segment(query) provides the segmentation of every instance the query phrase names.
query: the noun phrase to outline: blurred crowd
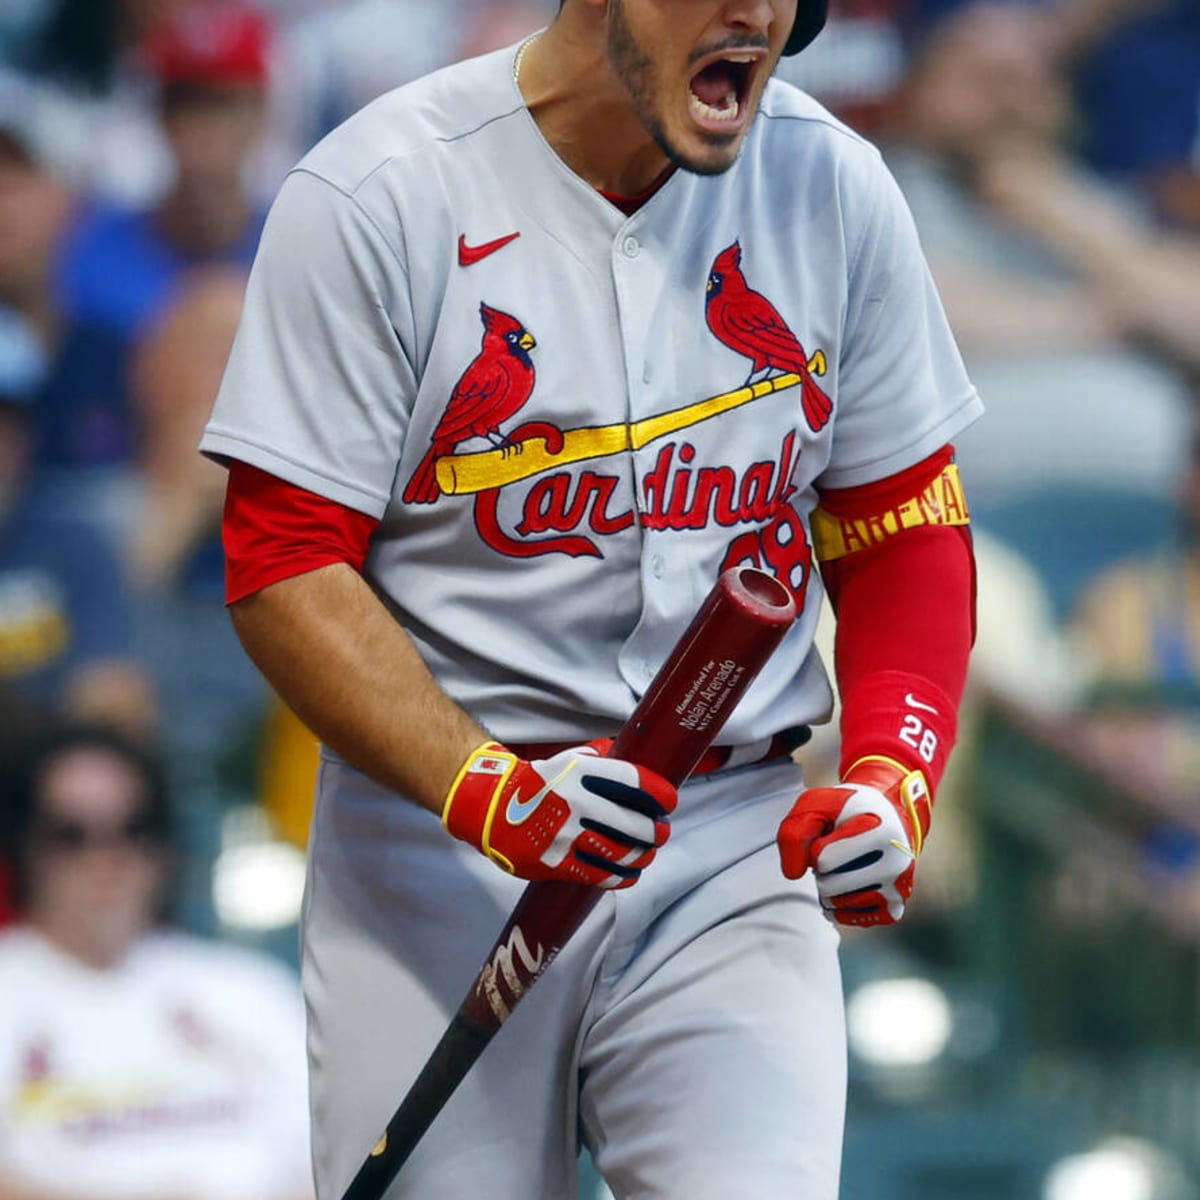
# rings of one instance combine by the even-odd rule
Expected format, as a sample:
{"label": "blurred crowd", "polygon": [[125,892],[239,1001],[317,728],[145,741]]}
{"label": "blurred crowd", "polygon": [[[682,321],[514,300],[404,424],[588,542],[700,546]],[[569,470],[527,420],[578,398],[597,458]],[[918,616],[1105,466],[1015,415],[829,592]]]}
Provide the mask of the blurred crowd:
{"label": "blurred crowd", "polygon": [[[215,763],[248,753],[255,802],[270,808],[278,829],[302,844],[312,743],[278,706],[237,644],[223,608],[219,527],[224,474],[195,452],[237,324],[243,287],[270,200],[286,171],[323,135],[376,95],[456,59],[511,44],[552,18],[556,0],[5,0],[0,7],[0,757],[8,878],[0,877],[0,916],[16,923],[0,940],[0,1198],[237,1195],[235,1187],[162,1177],[149,1192],[106,1183],[93,1149],[108,1111],[172,1136],[173,1121],[228,1120],[253,1102],[232,1062],[246,1033],[215,985],[210,1008],[179,1009],[163,978],[207,969],[200,940],[157,935],[170,854],[165,794],[184,807],[198,778],[214,787]],[[1200,1],[1196,0],[833,0],[831,23],[812,48],[780,70],[878,145],[903,188],[987,416],[957,447],[976,517],[980,609],[970,706],[998,697],[1051,723],[1070,722],[1087,754],[1166,792],[1200,798]],[[175,1030],[179,1063],[163,1100],[113,1099],[122,1088],[166,1071],[160,1046],[138,1047],[154,1071],[113,1055],[92,1063],[69,1042],[70,1012],[22,1011],[7,981],[20,969],[64,993],[106,994],[109,1008],[137,993]],[[34,1178],[39,1138],[61,1117],[62,1153],[91,1161],[63,1193]],[[263,997],[257,1014],[282,1033],[277,982],[234,960],[211,968]],[[948,780],[942,874],[957,870],[956,794],[970,790],[970,708],[961,769]],[[304,1193],[283,1170],[254,1195]],[[939,888],[935,838],[932,896],[955,894],[954,881]],[[128,1045],[97,1027],[110,1051]],[[279,1079],[295,1068],[280,1051]]]}

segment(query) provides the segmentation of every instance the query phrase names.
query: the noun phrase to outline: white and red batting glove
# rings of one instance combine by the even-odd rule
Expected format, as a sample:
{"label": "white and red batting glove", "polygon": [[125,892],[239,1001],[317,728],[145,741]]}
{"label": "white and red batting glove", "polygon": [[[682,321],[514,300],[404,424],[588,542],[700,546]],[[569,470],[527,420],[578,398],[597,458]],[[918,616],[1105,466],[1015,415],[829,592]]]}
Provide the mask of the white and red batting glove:
{"label": "white and red batting glove", "polygon": [[452,835],[472,845],[509,873],[531,881],[559,880],[615,889],[632,886],[669,836],[668,817],[677,804],[677,789],[660,775],[627,761],[602,757],[613,743],[607,738],[560,752],[545,760],[525,761],[495,741],[482,744],[467,759],[450,789],[443,810],[443,824]]}
{"label": "white and red batting glove", "polygon": [[826,915],[841,925],[866,926],[894,924],[901,918],[913,887],[915,867],[931,822],[932,799],[925,775],[884,756],[868,756],[857,761],[847,770],[840,785],[809,789],[801,794],[779,828],[778,838],[783,874],[796,880],[812,867],[821,903]]}

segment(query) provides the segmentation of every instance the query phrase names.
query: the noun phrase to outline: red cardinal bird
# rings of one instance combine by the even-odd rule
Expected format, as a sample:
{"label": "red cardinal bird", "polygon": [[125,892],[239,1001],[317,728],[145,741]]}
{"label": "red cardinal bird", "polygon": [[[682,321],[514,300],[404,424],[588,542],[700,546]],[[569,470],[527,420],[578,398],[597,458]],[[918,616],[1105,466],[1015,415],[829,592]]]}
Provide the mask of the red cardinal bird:
{"label": "red cardinal bird", "polygon": [[464,371],[454,388],[448,405],[432,436],[432,444],[410,479],[402,498],[407,503],[434,503],[441,493],[434,470],[437,459],[452,452],[458,443],[472,437],[486,437],[498,445],[507,445],[498,428],[528,401],[534,386],[535,371],[529,352],[537,342],[517,319],[485,304],[480,305],[484,333],[480,352]]}
{"label": "red cardinal bird", "polygon": [[715,258],[707,283],[706,318],[709,328],[722,343],[753,361],[748,384],[758,372],[769,369],[800,375],[802,408],[812,431],[819,431],[827,422],[832,412],[832,402],[815,381],[808,367],[808,358],[801,344],[769,300],[749,288],[739,266],[741,259],[740,242],[735,242]]}

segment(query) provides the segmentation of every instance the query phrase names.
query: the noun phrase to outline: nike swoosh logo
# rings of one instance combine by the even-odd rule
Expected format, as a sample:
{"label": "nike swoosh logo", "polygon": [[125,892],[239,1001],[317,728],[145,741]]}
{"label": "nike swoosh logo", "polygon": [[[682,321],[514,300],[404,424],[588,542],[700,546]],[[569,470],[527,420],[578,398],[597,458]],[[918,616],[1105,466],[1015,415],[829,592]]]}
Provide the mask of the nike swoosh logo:
{"label": "nike swoosh logo", "polygon": [[520,237],[519,231],[476,246],[469,246],[464,235],[460,235],[458,242],[458,259],[460,266],[467,267],[475,264],[506,246],[511,242]]}
{"label": "nike swoosh logo", "polygon": [[530,799],[521,801],[519,788],[510,799],[505,812],[505,821],[511,825],[520,824],[529,817],[547,795],[557,787],[578,764],[578,759],[572,759],[556,777],[549,781]]}
{"label": "nike swoosh logo", "polygon": [[936,715],[939,715],[939,710],[934,707],[919,701],[910,693],[905,695],[905,703],[911,707],[930,712]]}

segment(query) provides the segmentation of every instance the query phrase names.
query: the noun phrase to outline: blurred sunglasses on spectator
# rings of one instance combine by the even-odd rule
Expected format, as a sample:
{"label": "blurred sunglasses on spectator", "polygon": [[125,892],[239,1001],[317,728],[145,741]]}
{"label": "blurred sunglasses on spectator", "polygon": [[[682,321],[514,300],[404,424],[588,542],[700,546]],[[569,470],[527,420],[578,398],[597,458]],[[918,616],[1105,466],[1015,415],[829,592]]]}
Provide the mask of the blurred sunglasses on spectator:
{"label": "blurred sunglasses on spectator", "polygon": [[50,817],[40,818],[33,827],[33,843],[39,849],[65,856],[76,855],[93,848],[117,849],[125,847],[148,851],[158,848],[163,844],[163,833],[149,812],[140,812],[118,824],[89,824],[69,819]]}

